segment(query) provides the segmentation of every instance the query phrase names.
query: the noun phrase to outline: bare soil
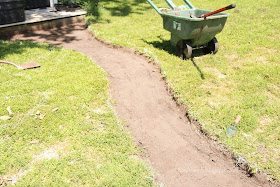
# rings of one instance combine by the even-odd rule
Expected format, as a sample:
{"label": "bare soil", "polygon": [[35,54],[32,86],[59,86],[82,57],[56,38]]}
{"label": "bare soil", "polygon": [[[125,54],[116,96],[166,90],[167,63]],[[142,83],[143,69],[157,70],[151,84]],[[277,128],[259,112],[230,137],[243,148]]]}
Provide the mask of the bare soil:
{"label": "bare soil", "polygon": [[110,86],[112,95],[116,102],[115,108],[117,112],[125,122],[128,131],[130,131],[138,144],[146,150],[145,156],[150,162],[156,173],[155,178],[157,182],[169,186],[242,186],[246,187],[251,186],[274,186],[265,179],[263,175],[255,175],[249,178],[245,171],[236,166],[230,154],[221,148],[218,143],[201,134],[198,127],[188,120],[184,111],[179,108],[174,101],[156,65],[148,62],[147,58],[143,57],[123,48],[117,48],[95,39],[85,27],[85,23],[77,23],[66,27],[54,28],[46,31],[40,30],[17,35],[12,37],[11,40],[29,40],[37,42],[44,42],[78,51],[88,56],[106,71],[111,82]]}

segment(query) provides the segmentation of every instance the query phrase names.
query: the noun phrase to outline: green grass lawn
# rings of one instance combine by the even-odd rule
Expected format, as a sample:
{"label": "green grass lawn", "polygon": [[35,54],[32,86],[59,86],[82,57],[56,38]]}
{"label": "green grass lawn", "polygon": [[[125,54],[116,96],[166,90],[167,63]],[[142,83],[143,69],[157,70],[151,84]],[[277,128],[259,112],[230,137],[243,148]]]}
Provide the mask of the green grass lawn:
{"label": "green grass lawn", "polygon": [[86,56],[73,51],[42,44],[27,42],[6,42],[0,41],[0,59],[20,64],[28,63],[33,61],[41,64],[41,68],[26,70],[19,70],[13,66],[0,63],[0,116],[7,116],[9,106],[14,114],[10,120],[0,120],[0,186],[6,183],[18,186],[141,186],[154,186],[151,167],[137,156],[140,150],[136,147],[131,136],[124,129],[123,124],[119,122],[117,117],[111,106],[111,101],[109,93],[109,83],[106,73]]}
{"label": "green grass lawn", "polygon": [[[247,159],[255,173],[258,170],[265,171],[270,177],[280,181],[280,128],[279,124],[280,118],[280,36],[280,23],[279,19],[280,13],[280,4],[278,0],[257,1],[253,0],[244,1],[238,0],[230,3],[236,3],[237,7],[229,11],[231,15],[228,19],[224,29],[217,37],[220,45],[219,52],[215,55],[202,55],[201,51],[195,51],[193,60],[184,61],[178,58],[170,44],[170,33],[162,28],[162,19],[145,0],[132,0],[118,1],[101,1],[99,5],[99,17],[88,17],[88,21],[94,23],[89,27],[96,37],[114,44],[129,47],[145,54],[158,63],[162,70],[162,76],[166,77],[168,85],[172,88],[179,104],[187,105],[189,116],[198,120],[204,130],[221,141],[236,154]],[[198,8],[214,10],[230,4],[224,1],[198,0],[191,2]],[[226,137],[226,130],[233,122],[238,114],[243,117],[238,126],[238,133],[232,138]],[[168,7],[163,0],[154,0],[155,4],[160,7]],[[184,2],[175,0],[176,5],[180,5]]]}

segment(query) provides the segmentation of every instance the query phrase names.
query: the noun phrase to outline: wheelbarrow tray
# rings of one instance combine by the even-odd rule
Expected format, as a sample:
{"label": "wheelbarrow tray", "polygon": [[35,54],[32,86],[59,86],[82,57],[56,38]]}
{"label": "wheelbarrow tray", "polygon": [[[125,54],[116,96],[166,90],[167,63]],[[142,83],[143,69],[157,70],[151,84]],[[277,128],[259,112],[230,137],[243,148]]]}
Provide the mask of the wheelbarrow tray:
{"label": "wheelbarrow tray", "polygon": [[211,16],[206,19],[202,18],[191,18],[191,15],[198,17],[211,11],[208,10],[198,9],[181,10],[177,11],[173,10],[164,8],[160,8],[159,11],[163,19],[163,28],[171,32],[171,43],[174,47],[180,40],[186,40],[190,41],[192,47],[204,45],[214,38],[216,34],[220,33],[224,27],[224,26],[229,15],[228,13],[221,13]]}

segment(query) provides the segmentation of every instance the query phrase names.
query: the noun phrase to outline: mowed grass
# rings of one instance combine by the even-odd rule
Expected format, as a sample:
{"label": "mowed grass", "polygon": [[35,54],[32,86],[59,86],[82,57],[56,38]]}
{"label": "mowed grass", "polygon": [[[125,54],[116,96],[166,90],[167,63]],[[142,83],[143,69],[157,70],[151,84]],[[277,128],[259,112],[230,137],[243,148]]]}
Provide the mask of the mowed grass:
{"label": "mowed grass", "polygon": [[[101,1],[99,5],[99,17],[88,17],[88,21],[94,23],[89,27],[96,37],[114,44],[132,48],[148,56],[159,64],[162,70],[162,76],[166,77],[168,85],[172,88],[179,104],[187,105],[189,116],[198,120],[204,130],[221,141],[238,156],[246,158],[255,173],[259,170],[264,171],[271,177],[280,181],[280,49],[280,23],[279,19],[280,13],[280,2],[276,0],[261,1],[251,0],[246,1],[237,0],[231,3],[236,3],[237,7],[229,11],[230,15],[223,31],[216,36],[220,46],[219,52],[215,55],[205,55],[200,51],[195,51],[193,60],[184,61],[175,56],[175,52],[170,43],[170,33],[162,28],[162,19],[150,5],[144,0],[132,0],[118,1]],[[199,0],[191,2],[198,8],[213,10],[229,5],[224,1]],[[232,138],[226,137],[226,130],[234,121],[238,114],[243,117],[237,127],[238,133]],[[153,0],[158,7],[168,7],[163,0]],[[182,5],[183,1],[175,0],[175,4]]]}
{"label": "mowed grass", "polygon": [[105,72],[87,57],[77,52],[42,44],[27,42],[8,42],[0,41],[0,59],[20,64],[28,63],[33,61],[41,64],[40,68],[25,70],[19,70],[13,66],[0,63],[0,116],[8,115],[7,107],[10,107],[14,114],[9,121],[0,120],[0,185],[11,184],[18,186],[150,186],[154,184],[151,170],[148,164],[141,160],[137,155],[140,151],[135,145],[131,136],[126,132],[112,108],[109,92],[109,82]]}

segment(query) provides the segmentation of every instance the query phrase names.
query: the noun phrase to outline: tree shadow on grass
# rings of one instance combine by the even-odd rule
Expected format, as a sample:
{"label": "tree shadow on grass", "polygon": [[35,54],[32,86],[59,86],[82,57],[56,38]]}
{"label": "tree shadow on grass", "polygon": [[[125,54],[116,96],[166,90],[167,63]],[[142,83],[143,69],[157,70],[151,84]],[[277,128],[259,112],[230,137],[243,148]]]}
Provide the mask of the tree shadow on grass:
{"label": "tree shadow on grass", "polygon": [[12,54],[21,54],[25,52],[31,48],[39,48],[48,50],[52,50],[53,48],[53,46],[46,45],[44,44],[36,43],[29,41],[12,41],[14,42],[4,41],[0,40],[0,60],[4,59],[4,57],[9,55]]}
{"label": "tree shadow on grass", "polygon": [[[121,3],[120,2],[118,6],[110,7],[106,7],[106,10],[109,10],[112,16],[125,16],[129,15],[132,11],[132,9],[130,5],[131,4],[129,4],[125,2]],[[121,1],[117,1],[115,2],[119,2]]]}
{"label": "tree shadow on grass", "polygon": [[[70,24],[65,26],[59,27],[55,27],[48,29],[46,29],[45,28],[46,32],[42,31],[43,32],[25,32],[24,34],[24,38],[26,38],[28,40],[36,42],[38,40],[37,39],[41,40],[47,40],[49,44],[53,45],[60,46],[65,43],[69,43],[73,41],[79,41],[79,40],[75,35],[71,34],[76,31],[82,31],[86,29],[85,25],[81,24]],[[35,37],[38,38],[36,39],[32,39]]]}
{"label": "tree shadow on grass", "polygon": [[[77,23],[71,22],[67,22],[67,24],[65,25],[51,25],[50,27],[42,28],[41,30],[39,26],[38,33],[36,29],[33,30],[35,31],[29,30],[25,30],[24,27],[21,31],[21,28],[15,28],[10,30],[7,35],[1,33],[0,38],[0,57],[1,59],[1,54],[4,50],[8,50],[11,53],[20,53],[20,51],[26,47],[41,47],[44,45],[38,44],[38,41],[46,43],[57,46],[62,46],[62,44],[69,43],[73,41],[79,41],[80,39],[74,34],[73,33],[77,31],[83,31],[86,29],[86,25],[84,21]],[[29,43],[27,42],[21,42],[23,44],[20,44],[20,42],[13,44],[8,44],[10,43],[4,41],[7,40],[7,41],[14,40],[18,40],[18,38],[17,34],[19,34],[20,41],[21,40],[28,41],[32,41]],[[17,47],[10,47],[12,46],[19,46]],[[35,44],[31,43],[32,42],[35,42]],[[52,48],[50,47],[45,47],[48,48]]]}
{"label": "tree shadow on grass", "polygon": [[[39,32],[26,30],[24,26],[22,27],[10,28],[7,32],[3,31],[0,34],[0,60],[4,60],[7,55],[14,54],[21,54],[25,52],[31,48],[39,48],[49,50],[53,50],[54,46],[38,43],[34,36],[43,42],[47,39],[52,45],[61,46],[62,43],[68,43],[74,40],[78,40],[79,39],[75,36],[71,34],[77,30],[85,30],[85,24],[78,24],[72,25],[72,22],[68,22],[68,25],[62,26],[64,25],[57,26],[55,25],[51,27],[43,28],[42,27],[42,31],[47,29],[47,32]],[[23,36],[21,40],[26,40],[24,41],[9,41],[17,39],[17,37],[13,38],[16,34],[22,33]],[[58,51],[62,48],[57,48]],[[41,27],[40,28],[38,24],[39,31]]]}
{"label": "tree shadow on grass", "polygon": [[[161,36],[156,37],[161,40],[159,41],[160,40],[149,42],[146,40],[142,39],[144,42],[158,49],[163,50],[167,52],[172,55],[176,56],[176,51],[175,47],[171,46],[170,40],[166,40],[161,38]],[[191,59],[190,59],[192,63],[199,73],[201,78],[202,79],[204,80],[205,79],[203,71],[200,68],[196,63],[194,59],[196,58],[194,57],[200,57],[206,55],[206,53],[204,53],[202,49],[196,49],[198,50],[193,50],[192,57]],[[179,56],[178,58],[180,58]]]}
{"label": "tree shadow on grass", "polygon": [[96,23],[103,22],[107,23],[111,21],[105,17],[102,17],[102,9],[106,9],[105,10],[110,12],[111,16],[120,17],[124,17],[129,15],[130,14],[137,14],[142,15],[147,10],[152,8],[148,3],[146,0],[134,0],[129,1],[113,0],[115,1],[109,0],[101,0],[98,4],[94,1],[90,1],[85,8],[87,10],[88,14],[88,23]]}
{"label": "tree shadow on grass", "polygon": [[[132,13],[137,14],[141,14],[148,9],[151,9],[151,7],[147,2],[146,0],[135,0],[132,2],[119,0],[115,0],[113,1],[115,5],[115,6],[108,7],[104,6],[105,9],[110,11],[112,16],[126,16]],[[107,2],[107,4],[113,0],[103,0],[103,2]],[[134,10],[133,8],[134,6]]]}

